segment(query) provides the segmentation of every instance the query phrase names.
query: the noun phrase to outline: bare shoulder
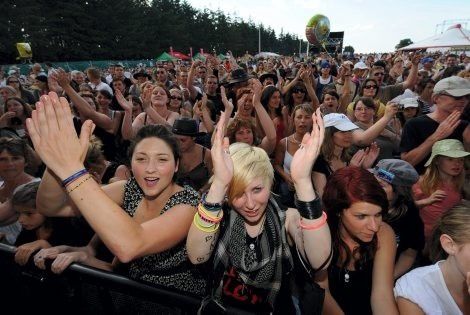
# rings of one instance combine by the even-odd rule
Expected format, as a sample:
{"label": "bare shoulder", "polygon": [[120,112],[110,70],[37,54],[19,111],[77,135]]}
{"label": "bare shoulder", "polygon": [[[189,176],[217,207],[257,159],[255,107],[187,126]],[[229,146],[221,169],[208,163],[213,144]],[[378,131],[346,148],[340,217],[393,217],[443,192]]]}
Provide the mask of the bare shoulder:
{"label": "bare shoulder", "polygon": [[107,185],[106,185],[102,187],[103,190],[109,198],[110,198],[116,203],[120,205],[122,205],[124,194],[125,185],[127,181],[125,180],[120,180]]}
{"label": "bare shoulder", "polygon": [[387,223],[383,222],[382,223],[378,232],[377,233],[378,243],[379,241],[379,246],[387,245],[390,246],[390,245],[395,246],[396,243],[395,238],[395,234],[392,228]]}

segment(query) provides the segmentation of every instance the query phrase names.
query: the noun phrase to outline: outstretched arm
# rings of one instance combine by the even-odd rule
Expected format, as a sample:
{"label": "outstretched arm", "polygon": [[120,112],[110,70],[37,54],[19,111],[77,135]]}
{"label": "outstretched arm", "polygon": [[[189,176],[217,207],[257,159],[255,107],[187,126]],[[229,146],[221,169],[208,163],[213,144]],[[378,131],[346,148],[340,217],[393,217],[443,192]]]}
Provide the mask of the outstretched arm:
{"label": "outstretched arm", "polygon": [[[179,205],[172,208],[172,210],[140,225],[125,213],[118,204],[103,191],[90,175],[85,174],[79,177],[67,187],[68,195],[85,218],[107,247],[123,262],[128,262],[138,257],[160,252],[173,247],[185,238],[190,225],[194,209],[187,205]],[[78,138],[72,124],[72,117],[68,102],[63,98],[59,99],[55,93],[49,93],[49,95],[41,97],[41,101],[37,103],[37,108],[33,113],[32,118],[27,120],[27,127],[37,153],[52,172],[62,181],[84,169],[81,157],[83,146],[88,144],[89,133],[82,133],[80,138]],[[97,207],[101,211],[96,211]],[[108,223],[112,221],[112,226]]]}

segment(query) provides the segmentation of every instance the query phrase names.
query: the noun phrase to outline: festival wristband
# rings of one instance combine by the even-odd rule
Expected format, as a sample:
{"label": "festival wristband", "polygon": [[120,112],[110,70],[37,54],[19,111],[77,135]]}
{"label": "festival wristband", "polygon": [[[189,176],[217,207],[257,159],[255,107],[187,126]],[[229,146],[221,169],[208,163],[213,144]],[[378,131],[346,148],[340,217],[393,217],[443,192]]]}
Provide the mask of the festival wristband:
{"label": "festival wristband", "polygon": [[327,215],[324,211],[320,220],[321,221],[308,225],[304,225],[302,220],[301,218],[299,226],[300,224],[301,229],[306,230],[315,230],[320,228],[326,224],[327,220]]}
{"label": "festival wristband", "polygon": [[223,217],[223,213],[222,211],[220,216],[213,216],[213,214],[209,213],[202,204],[201,202],[198,206],[198,213],[199,215],[204,221],[209,222],[216,223],[220,223]]}

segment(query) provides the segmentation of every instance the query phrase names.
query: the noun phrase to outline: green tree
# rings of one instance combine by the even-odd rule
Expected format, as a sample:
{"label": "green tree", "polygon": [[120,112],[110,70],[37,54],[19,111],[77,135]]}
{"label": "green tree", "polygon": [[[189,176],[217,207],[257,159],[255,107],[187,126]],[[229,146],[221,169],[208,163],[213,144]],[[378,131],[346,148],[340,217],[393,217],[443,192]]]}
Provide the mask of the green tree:
{"label": "green tree", "polygon": [[404,39],[400,40],[400,42],[395,46],[395,50],[396,48],[397,50],[403,47],[405,47],[409,45],[413,44],[413,41],[409,38]]}
{"label": "green tree", "polygon": [[349,46],[345,46],[343,52],[354,53],[355,50],[354,49],[352,46],[348,45]]}

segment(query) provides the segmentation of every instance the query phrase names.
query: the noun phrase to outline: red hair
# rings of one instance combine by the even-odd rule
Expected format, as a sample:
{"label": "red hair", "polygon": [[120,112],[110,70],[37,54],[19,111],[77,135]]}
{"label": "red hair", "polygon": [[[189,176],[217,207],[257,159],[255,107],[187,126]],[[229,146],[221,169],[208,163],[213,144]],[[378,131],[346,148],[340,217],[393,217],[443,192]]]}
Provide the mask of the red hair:
{"label": "red hair", "polygon": [[[351,252],[341,237],[340,229],[341,221],[341,217],[344,210],[350,208],[355,202],[367,202],[379,206],[384,214],[387,213],[389,204],[386,194],[372,173],[364,169],[353,166],[340,169],[331,175],[325,187],[322,200],[328,215],[328,223],[330,227],[335,254],[338,255],[341,248],[346,252],[346,258],[342,266],[346,266],[352,258],[353,259],[355,252]],[[364,243],[359,240],[355,240],[361,245],[357,248],[360,257],[356,263],[356,267],[359,268],[372,259],[375,254],[377,246],[377,239],[375,235],[373,239],[370,243]]]}

